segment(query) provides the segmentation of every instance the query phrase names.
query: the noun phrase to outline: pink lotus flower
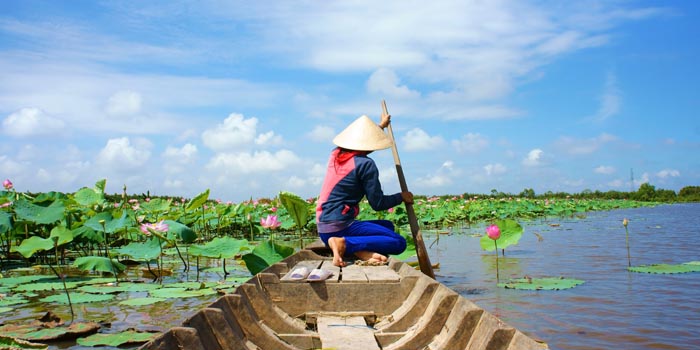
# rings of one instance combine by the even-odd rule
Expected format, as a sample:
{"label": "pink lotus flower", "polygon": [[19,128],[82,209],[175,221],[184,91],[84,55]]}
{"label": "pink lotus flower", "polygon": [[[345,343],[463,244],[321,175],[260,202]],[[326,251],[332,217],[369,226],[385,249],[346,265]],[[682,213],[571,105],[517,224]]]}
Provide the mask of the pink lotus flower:
{"label": "pink lotus flower", "polygon": [[9,179],[5,179],[3,182],[3,187],[7,190],[9,190],[13,188],[13,184]]}
{"label": "pink lotus flower", "polygon": [[265,218],[261,218],[261,219],[260,223],[263,228],[268,228],[273,230],[276,229],[281,226],[281,222],[278,221],[278,217],[275,215],[269,215]]}
{"label": "pink lotus flower", "polygon": [[271,212],[276,213],[277,211],[277,207],[271,207],[270,210]]}
{"label": "pink lotus flower", "polygon": [[154,231],[158,233],[164,233],[168,231],[170,226],[163,221],[159,221],[161,222],[150,224],[152,223],[145,223],[140,226],[140,229],[145,235],[150,236],[153,230]]}
{"label": "pink lotus flower", "polygon": [[493,240],[496,240],[500,238],[501,234],[499,227],[496,225],[491,225],[487,227],[486,232],[489,238]]}
{"label": "pink lotus flower", "polygon": [[393,213],[394,212],[394,208],[392,208],[394,207],[390,208],[386,211],[388,211],[388,213]]}

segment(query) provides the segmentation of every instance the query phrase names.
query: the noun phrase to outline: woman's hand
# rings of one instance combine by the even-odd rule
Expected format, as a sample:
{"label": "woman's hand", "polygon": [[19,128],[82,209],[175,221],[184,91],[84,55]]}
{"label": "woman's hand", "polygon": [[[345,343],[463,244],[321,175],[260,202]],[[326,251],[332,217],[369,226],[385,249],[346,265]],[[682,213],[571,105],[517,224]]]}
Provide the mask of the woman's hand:
{"label": "woman's hand", "polygon": [[383,129],[387,127],[390,123],[391,116],[388,114],[382,114],[380,123],[378,125]]}
{"label": "woman's hand", "polygon": [[401,196],[404,203],[409,204],[413,204],[413,195],[411,192],[407,191],[403,192],[401,192]]}

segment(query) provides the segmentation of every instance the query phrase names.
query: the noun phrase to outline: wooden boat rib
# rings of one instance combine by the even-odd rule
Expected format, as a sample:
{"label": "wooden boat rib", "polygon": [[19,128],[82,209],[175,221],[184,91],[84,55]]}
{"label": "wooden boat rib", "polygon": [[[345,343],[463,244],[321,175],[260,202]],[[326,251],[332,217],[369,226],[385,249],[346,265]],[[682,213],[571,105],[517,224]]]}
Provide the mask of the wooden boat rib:
{"label": "wooden boat rib", "polygon": [[[330,259],[310,250],[301,251],[268,268],[237,288],[233,293],[221,297],[209,306],[197,312],[185,321],[181,327],[174,327],[143,346],[140,349],[191,349],[196,350],[261,349],[268,350],[331,349],[394,350],[403,349],[483,349],[496,350],[545,349],[546,345],[531,338],[495,317],[440,283],[429,278],[405,263],[393,259],[385,266],[368,266],[352,265],[342,268],[333,266]],[[333,276],[321,282],[293,281],[288,273],[301,266],[326,269],[333,272]]]}

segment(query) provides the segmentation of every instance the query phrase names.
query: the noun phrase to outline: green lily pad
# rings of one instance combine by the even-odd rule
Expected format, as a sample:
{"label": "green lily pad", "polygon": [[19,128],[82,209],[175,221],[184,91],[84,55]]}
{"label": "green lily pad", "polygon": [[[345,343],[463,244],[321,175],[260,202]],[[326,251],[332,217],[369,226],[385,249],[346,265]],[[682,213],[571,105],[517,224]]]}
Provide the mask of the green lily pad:
{"label": "green lily pad", "polygon": [[14,246],[11,248],[11,252],[17,252],[21,254],[24,258],[29,258],[39,251],[50,250],[54,248],[54,240],[50,238],[42,238],[38,236],[33,236],[23,240],[19,246]]}
{"label": "green lily pad", "polygon": [[10,325],[0,326],[0,331],[3,335],[29,341],[43,341],[67,339],[73,339],[83,335],[95,333],[101,326],[94,322],[74,322],[67,326],[62,325],[58,326],[53,325],[48,329],[45,324],[41,323],[36,323],[16,325]]}
{"label": "green lily pad", "polygon": [[46,280],[55,279],[55,276],[51,275],[25,275],[27,276],[8,277],[0,278],[0,286],[4,286],[6,287],[13,288],[20,285],[33,282],[39,280],[48,279]]}
{"label": "green lily pad", "polygon": [[124,271],[126,268],[126,266],[115,260],[104,257],[94,256],[88,256],[84,257],[79,257],[74,261],[73,266],[85,271],[97,271],[111,273],[118,273]]}
{"label": "green lily pad", "polygon": [[157,284],[139,283],[131,283],[127,282],[125,283],[121,283],[117,286],[118,285],[89,285],[78,287],[77,289],[83,292],[93,294],[115,294],[125,292],[146,292],[160,288]]}
{"label": "green lily pad", "polygon": [[[3,313],[8,312],[14,310],[14,308],[8,307],[0,307],[0,313]],[[0,344],[2,344],[1,341]],[[1,350],[1,346],[0,348]]]}
{"label": "green lily pad", "polygon": [[673,274],[695,272],[700,272],[700,262],[695,261],[687,263],[679,264],[658,264],[635,266],[629,267],[628,270],[632,272],[644,273],[661,274]]}
{"label": "green lily pad", "polygon": [[244,260],[249,271],[254,275],[258,273],[274,263],[278,262],[294,253],[294,248],[275,243],[271,240],[267,240],[258,244],[251,253],[243,255],[242,258]]}
{"label": "green lily pad", "polygon": [[498,219],[495,223],[499,228],[501,232],[501,235],[495,242],[485,234],[483,236],[480,241],[481,248],[487,251],[493,251],[497,245],[499,249],[504,249],[512,245],[517,244],[522,236],[523,230],[522,226],[516,221],[512,219]]}
{"label": "green lily pad", "polygon": [[20,295],[15,294],[15,295],[6,296],[1,298],[0,299],[0,307],[4,307],[21,304],[25,304],[30,302]]}
{"label": "green lily pad", "polygon": [[11,337],[4,336],[0,335],[0,349],[16,350],[29,349],[47,349],[49,345],[43,344],[33,343]]}
{"label": "green lily pad", "polygon": [[550,277],[536,278],[524,277],[507,281],[509,282],[498,283],[498,286],[504,288],[508,289],[531,290],[559,290],[572,288],[583,283],[583,280],[565,278],[563,277]]}
{"label": "green lily pad", "polygon": [[154,333],[148,333],[129,330],[123,332],[111,334],[94,334],[84,338],[77,339],[77,344],[84,346],[109,346],[116,347],[127,344],[135,344],[144,343],[150,340],[158,334]]}
{"label": "green lily pad", "polygon": [[127,300],[125,300],[119,303],[120,305],[133,306],[142,306],[154,304],[163,301],[168,300],[164,298],[150,297],[145,297],[143,298],[131,298]]}
{"label": "green lily pad", "polygon": [[193,290],[189,290],[185,288],[179,287],[181,288],[163,288],[152,291],[149,293],[152,297],[161,298],[182,298],[203,296],[208,295],[212,295],[217,293],[216,291],[210,288],[201,289]]}
{"label": "green lily pad", "polygon": [[[98,294],[78,293],[70,293],[70,299],[72,304],[99,302],[110,300],[114,298],[114,296],[110,294]],[[49,303],[54,302],[67,305],[68,303],[68,297],[64,294],[56,294],[58,295],[53,295],[40,299],[41,302]]]}
{"label": "green lily pad", "polygon": [[[57,291],[61,291],[65,288],[63,284],[59,279],[55,279],[51,282],[45,282],[31,283],[17,286],[14,289],[15,292],[46,291],[50,291],[54,290]],[[71,289],[76,288],[80,283],[76,281],[66,281],[66,288]]]}
{"label": "green lily pad", "polygon": [[241,250],[249,250],[248,241],[244,239],[236,239],[226,236],[228,237],[217,237],[203,245],[194,245],[190,247],[189,252],[192,256],[199,256],[213,258],[231,258],[239,254]]}

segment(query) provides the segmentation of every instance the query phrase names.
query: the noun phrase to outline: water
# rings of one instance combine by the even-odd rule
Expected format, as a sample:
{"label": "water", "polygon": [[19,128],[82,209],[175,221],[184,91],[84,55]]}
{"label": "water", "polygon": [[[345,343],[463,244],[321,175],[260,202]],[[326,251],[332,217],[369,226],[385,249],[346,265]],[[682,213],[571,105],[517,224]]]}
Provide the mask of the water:
{"label": "water", "polygon": [[[494,252],[481,251],[478,238],[467,234],[486,232],[483,225],[451,229],[453,234],[441,236],[429,250],[432,263],[440,263],[440,269],[436,271],[437,279],[511,325],[534,337],[546,341],[552,349],[700,349],[700,306],[698,299],[700,284],[700,273],[672,274],[645,274],[629,272],[623,219],[629,218],[630,244],[632,265],[665,263],[674,264],[700,260],[700,204],[676,204],[649,208],[629,209],[589,213],[585,219],[555,219],[532,221],[520,221],[524,229],[523,237],[517,246],[509,247],[499,261],[500,280],[521,277],[564,277],[585,280],[584,284],[571,289],[556,291],[528,291],[497,288]],[[424,238],[428,247],[435,241],[436,236],[428,234]],[[543,238],[540,242],[535,232]]]}

